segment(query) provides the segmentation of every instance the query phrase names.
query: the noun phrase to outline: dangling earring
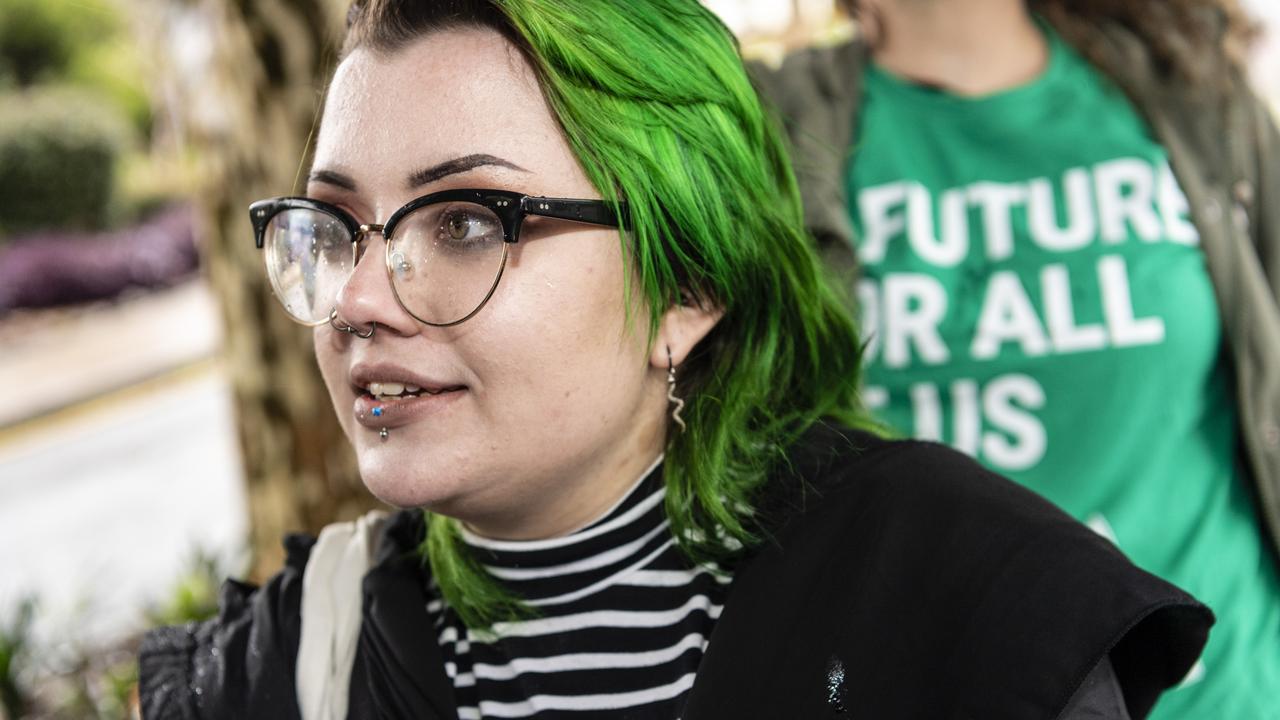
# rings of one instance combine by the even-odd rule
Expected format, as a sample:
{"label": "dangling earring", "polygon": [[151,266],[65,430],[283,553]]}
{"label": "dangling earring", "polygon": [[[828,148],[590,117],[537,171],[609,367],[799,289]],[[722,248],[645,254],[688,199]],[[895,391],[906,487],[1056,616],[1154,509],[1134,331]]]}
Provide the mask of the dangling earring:
{"label": "dangling earring", "polygon": [[686,424],[680,414],[685,404],[683,400],[675,395],[676,376],[671,351],[669,346],[667,346],[668,360],[668,393],[667,398],[670,403],[674,404],[671,413],[672,420],[679,426],[683,433],[686,429]]}

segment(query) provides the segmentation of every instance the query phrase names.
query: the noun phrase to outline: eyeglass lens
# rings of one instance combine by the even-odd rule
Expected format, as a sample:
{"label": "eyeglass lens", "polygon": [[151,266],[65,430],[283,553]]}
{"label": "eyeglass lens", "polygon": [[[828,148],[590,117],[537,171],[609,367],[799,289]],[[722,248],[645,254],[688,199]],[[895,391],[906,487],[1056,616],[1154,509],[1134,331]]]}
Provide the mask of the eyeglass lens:
{"label": "eyeglass lens", "polygon": [[[443,326],[461,321],[478,309],[495,287],[506,259],[503,225],[499,217],[486,206],[468,202],[448,201],[421,206],[399,220],[387,241],[386,258],[393,289],[403,307],[422,322]],[[336,217],[322,211],[294,207],[279,213],[267,226],[265,241],[271,281],[282,304],[299,321],[314,325],[326,321],[354,267],[355,254],[350,233]]]}
{"label": "eyeglass lens", "polygon": [[325,321],[334,305],[339,290],[351,273],[354,263],[354,249],[350,232],[339,219],[326,212],[302,208],[294,208],[280,212],[272,218],[266,229],[264,243],[269,277],[277,297],[288,313],[301,322],[312,325]]}

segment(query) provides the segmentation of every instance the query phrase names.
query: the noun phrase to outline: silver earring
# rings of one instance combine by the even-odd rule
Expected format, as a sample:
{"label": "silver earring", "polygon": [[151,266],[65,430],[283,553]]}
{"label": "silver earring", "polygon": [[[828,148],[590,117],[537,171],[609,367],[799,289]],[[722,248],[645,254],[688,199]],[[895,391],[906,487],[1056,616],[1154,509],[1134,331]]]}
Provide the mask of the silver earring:
{"label": "silver earring", "polygon": [[329,318],[329,324],[335,329],[339,331],[354,335],[363,339],[371,338],[375,331],[377,326],[376,322],[371,322],[367,332],[362,332],[338,317],[336,307],[331,312]]}
{"label": "silver earring", "polygon": [[672,419],[680,428],[682,433],[688,428],[680,414],[685,404],[683,400],[675,395],[676,376],[670,346],[667,347],[668,359],[668,391],[667,398],[674,406],[671,412]]}

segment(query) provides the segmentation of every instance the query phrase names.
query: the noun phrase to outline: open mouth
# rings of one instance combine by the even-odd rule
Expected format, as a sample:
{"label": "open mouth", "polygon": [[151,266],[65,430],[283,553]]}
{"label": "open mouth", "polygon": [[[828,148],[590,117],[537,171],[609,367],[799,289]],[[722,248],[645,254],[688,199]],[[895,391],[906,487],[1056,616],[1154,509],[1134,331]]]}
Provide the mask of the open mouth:
{"label": "open mouth", "polygon": [[454,404],[454,400],[464,396],[467,387],[463,385],[442,385],[429,387],[394,381],[371,381],[351,386],[356,396],[353,409],[356,421],[365,427],[375,430],[398,427],[445,410]]}

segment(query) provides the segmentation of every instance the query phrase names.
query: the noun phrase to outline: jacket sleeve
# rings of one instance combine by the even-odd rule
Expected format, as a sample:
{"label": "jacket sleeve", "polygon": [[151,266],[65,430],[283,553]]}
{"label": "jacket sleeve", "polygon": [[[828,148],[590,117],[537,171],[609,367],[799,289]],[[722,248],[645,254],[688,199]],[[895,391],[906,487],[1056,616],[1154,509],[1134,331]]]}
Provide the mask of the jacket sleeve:
{"label": "jacket sleeve", "polygon": [[1085,679],[1058,720],[1132,720],[1126,706],[1122,688],[1108,656],[1105,656]]}
{"label": "jacket sleeve", "polygon": [[286,538],[287,561],[285,568],[261,588],[229,579],[222,587],[218,615],[206,622],[159,628],[146,634],[139,653],[139,691],[142,716],[145,720],[188,720],[222,718],[300,718],[294,687],[295,664],[300,632],[300,605],[303,571],[314,539],[297,535]]}

